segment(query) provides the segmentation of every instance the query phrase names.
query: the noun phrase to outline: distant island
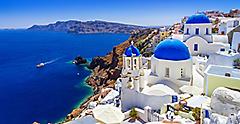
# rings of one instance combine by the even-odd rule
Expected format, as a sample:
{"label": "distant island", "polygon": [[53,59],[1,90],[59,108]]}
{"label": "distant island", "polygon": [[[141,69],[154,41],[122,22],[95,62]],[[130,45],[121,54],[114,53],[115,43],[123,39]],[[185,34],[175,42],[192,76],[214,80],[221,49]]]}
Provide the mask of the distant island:
{"label": "distant island", "polygon": [[41,31],[50,31],[65,32],[81,34],[86,33],[119,33],[130,34],[132,31],[137,30],[145,29],[148,27],[134,25],[124,24],[111,22],[101,21],[95,20],[97,21],[87,21],[85,22],[73,20],[68,20],[70,21],[57,21],[56,23],[45,25],[33,25],[32,27],[28,28],[28,30]]}

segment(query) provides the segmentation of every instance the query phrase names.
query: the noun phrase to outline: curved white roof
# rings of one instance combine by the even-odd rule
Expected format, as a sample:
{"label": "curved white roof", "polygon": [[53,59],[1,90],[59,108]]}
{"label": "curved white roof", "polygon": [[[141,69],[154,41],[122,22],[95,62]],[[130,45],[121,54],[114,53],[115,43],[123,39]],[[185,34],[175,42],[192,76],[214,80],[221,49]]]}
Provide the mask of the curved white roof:
{"label": "curved white roof", "polygon": [[177,95],[177,93],[172,89],[166,85],[162,84],[157,84],[150,87],[146,88],[143,89],[142,93],[149,95],[161,96],[168,95]]}

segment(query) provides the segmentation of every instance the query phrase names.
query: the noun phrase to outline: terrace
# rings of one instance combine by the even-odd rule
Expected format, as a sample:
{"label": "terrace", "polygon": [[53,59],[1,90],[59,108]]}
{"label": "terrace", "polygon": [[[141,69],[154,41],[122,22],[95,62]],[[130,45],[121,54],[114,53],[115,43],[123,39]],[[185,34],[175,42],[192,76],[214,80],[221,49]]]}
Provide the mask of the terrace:
{"label": "terrace", "polygon": [[206,69],[205,73],[212,75],[216,75],[226,77],[231,77],[235,78],[240,79],[240,71],[239,69],[235,69],[231,67],[222,66],[214,65],[208,65],[210,66]]}

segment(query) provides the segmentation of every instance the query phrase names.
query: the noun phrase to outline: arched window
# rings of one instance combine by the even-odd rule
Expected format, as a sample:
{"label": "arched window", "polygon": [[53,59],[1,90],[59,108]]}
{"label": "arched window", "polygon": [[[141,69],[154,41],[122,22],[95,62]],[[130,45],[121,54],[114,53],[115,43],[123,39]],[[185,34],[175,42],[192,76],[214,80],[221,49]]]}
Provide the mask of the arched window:
{"label": "arched window", "polygon": [[208,36],[209,32],[209,29],[207,27],[206,29],[206,33]]}
{"label": "arched window", "polygon": [[198,51],[198,44],[194,44],[194,51]]}
{"label": "arched window", "polygon": [[134,65],[136,65],[137,64],[137,60],[135,58],[134,60]]}
{"label": "arched window", "polygon": [[195,33],[197,35],[199,35],[199,28],[196,28]]}
{"label": "arched window", "polygon": [[169,78],[170,76],[170,69],[169,68],[165,68],[165,77]]}
{"label": "arched window", "polygon": [[137,61],[138,60],[134,59],[134,69],[137,69]]}
{"label": "arched window", "polygon": [[187,28],[186,34],[189,34],[189,28]]}
{"label": "arched window", "polygon": [[130,65],[130,60],[128,58],[127,63],[128,68],[132,67]]}

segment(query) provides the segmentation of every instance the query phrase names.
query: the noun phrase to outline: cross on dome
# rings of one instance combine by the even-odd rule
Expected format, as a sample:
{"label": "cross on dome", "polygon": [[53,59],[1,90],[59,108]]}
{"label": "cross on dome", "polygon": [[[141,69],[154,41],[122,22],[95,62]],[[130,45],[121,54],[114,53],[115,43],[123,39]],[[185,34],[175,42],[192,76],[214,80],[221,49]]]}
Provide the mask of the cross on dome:
{"label": "cross on dome", "polygon": [[134,43],[135,42],[131,41],[131,45],[134,45]]}
{"label": "cross on dome", "polygon": [[140,54],[140,52],[137,47],[134,46],[134,42],[132,41],[131,40],[131,44],[125,51],[125,55],[128,57],[132,57],[134,55],[135,56],[139,56]]}

